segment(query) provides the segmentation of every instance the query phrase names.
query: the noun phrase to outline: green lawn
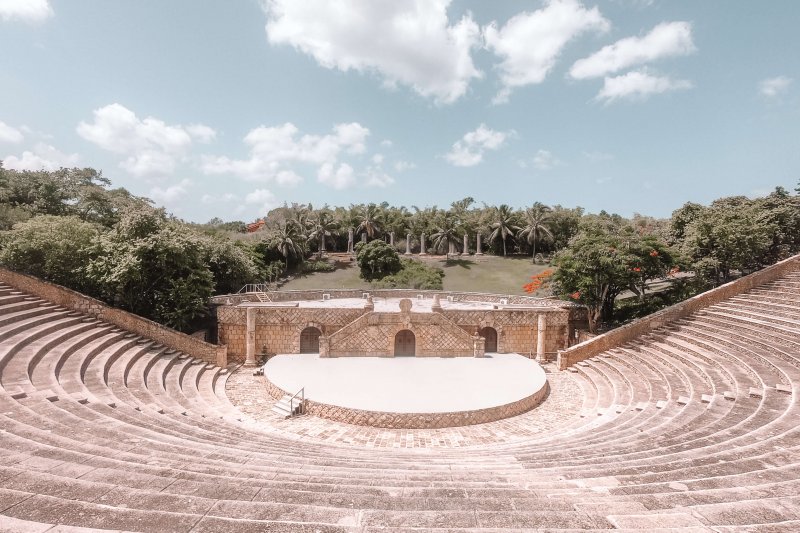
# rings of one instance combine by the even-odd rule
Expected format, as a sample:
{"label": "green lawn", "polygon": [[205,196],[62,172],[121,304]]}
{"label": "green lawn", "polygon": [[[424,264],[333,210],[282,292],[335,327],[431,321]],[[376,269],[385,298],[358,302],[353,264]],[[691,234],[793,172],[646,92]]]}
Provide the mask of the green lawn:
{"label": "green lawn", "polygon": [[[469,258],[447,261],[439,257],[425,259],[425,263],[442,268],[445,273],[443,284],[446,291],[483,292],[502,294],[525,294],[521,287],[530,280],[531,276],[548,268],[548,265],[532,265],[530,258],[518,257],[505,258],[493,256],[484,256],[477,258],[470,256]],[[329,288],[352,288],[365,289],[371,286],[359,277],[359,270],[355,262],[349,263],[338,262],[336,271],[328,273],[318,273],[294,279],[281,287],[282,290],[295,290]]]}

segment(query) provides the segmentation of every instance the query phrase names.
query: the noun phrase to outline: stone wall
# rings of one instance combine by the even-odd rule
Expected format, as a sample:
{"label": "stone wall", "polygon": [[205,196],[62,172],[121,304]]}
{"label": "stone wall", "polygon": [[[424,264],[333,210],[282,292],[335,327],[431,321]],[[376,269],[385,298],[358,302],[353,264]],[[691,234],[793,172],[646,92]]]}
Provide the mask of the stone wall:
{"label": "stone wall", "polygon": [[[491,422],[519,415],[532,409],[544,400],[549,393],[549,383],[545,382],[544,386],[538,391],[530,396],[505,405],[470,411],[439,413],[395,413],[370,411],[325,404],[306,399],[303,405],[304,412],[315,416],[349,424],[394,429],[433,429],[466,426]],[[269,394],[275,399],[279,399],[289,394],[264,377]]]}
{"label": "stone wall", "polygon": [[598,336],[560,352],[558,356],[558,368],[563,370],[574,364],[638,338],[660,327],[749,290],[755,287],[775,280],[790,272],[800,269],[800,254],[754,273],[701,294]]}
{"label": "stone wall", "polygon": [[[466,335],[463,339],[470,338],[479,328],[492,327],[498,332],[498,353],[536,354],[538,337],[537,322],[540,314],[546,314],[545,353],[553,355],[570,345],[576,323],[580,323],[583,309],[569,305],[567,307],[515,308],[472,310],[443,310],[441,315],[462,329]],[[318,328],[324,336],[330,336],[366,313],[365,308],[321,308],[288,306],[256,307],[256,354],[299,353],[300,331],[310,326]],[[246,353],[246,307],[224,305],[217,307],[218,340],[228,346],[228,356],[233,360],[243,363]],[[350,338],[346,343],[355,355],[391,355],[393,351],[393,337],[399,330],[397,324],[371,327],[367,333],[358,335],[358,342]],[[417,345],[423,349],[418,355],[464,355],[472,353],[471,340],[468,349],[466,342],[448,342],[438,326],[420,324],[420,332],[414,331],[424,342]],[[414,317],[433,314],[429,313],[413,313]],[[391,346],[387,340],[391,335]]]}
{"label": "stone wall", "polygon": [[223,367],[227,366],[227,348],[223,345],[214,345],[128,312],[110,306],[100,301],[64,287],[36,278],[0,268],[0,280],[23,292],[31,294],[60,306],[78,311],[142,336],[174,349],[216,365]]}

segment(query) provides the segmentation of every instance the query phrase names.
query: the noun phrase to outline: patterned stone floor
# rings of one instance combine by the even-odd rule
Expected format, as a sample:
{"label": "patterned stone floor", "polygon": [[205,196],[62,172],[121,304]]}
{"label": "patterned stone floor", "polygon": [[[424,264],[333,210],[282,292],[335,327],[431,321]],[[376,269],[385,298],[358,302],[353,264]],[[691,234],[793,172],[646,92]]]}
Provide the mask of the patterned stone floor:
{"label": "patterned stone floor", "polygon": [[575,378],[569,372],[556,372],[552,364],[547,364],[545,368],[550,386],[550,394],[544,402],[529,412],[504,420],[471,426],[439,429],[396,430],[344,424],[308,415],[284,419],[270,410],[275,401],[268,395],[264,376],[253,376],[251,369],[237,369],[227,380],[226,393],[233,404],[249,418],[248,425],[263,431],[305,440],[314,439],[330,444],[361,446],[371,448],[457,448],[471,446],[494,445],[519,441],[551,431],[579,417],[583,395]]}

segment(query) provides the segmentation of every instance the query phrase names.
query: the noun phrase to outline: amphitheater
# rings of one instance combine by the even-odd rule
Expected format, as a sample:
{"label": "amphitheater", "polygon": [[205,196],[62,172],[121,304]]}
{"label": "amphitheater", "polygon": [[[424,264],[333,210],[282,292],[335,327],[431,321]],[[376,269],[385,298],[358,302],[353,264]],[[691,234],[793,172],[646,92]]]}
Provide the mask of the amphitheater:
{"label": "amphitheater", "polygon": [[614,331],[563,349],[544,366],[550,386],[550,396],[539,406],[520,415],[489,423],[449,428],[395,429],[351,425],[306,414],[288,419],[273,413],[264,380],[228,356],[227,349],[171,331],[62,288],[0,269],[0,531],[38,532],[137,531],[216,532],[531,531],[535,530],[718,531],[800,531],[800,436],[797,397],[800,380],[800,256],[794,257]]}

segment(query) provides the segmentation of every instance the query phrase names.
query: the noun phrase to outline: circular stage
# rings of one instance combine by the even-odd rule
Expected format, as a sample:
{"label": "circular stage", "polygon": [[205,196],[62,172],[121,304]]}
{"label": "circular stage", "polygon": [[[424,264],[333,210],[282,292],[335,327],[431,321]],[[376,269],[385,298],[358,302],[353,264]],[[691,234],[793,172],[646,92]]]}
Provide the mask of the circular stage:
{"label": "circular stage", "polygon": [[482,358],[466,357],[445,358],[431,357],[350,357],[320,358],[318,354],[289,354],[272,357],[264,367],[264,373],[271,395],[277,398],[294,393],[305,387],[306,413],[347,423],[379,427],[411,429],[453,427],[494,421],[516,415],[531,409],[543,400],[548,391],[545,371],[534,361],[517,354],[492,354]]}

